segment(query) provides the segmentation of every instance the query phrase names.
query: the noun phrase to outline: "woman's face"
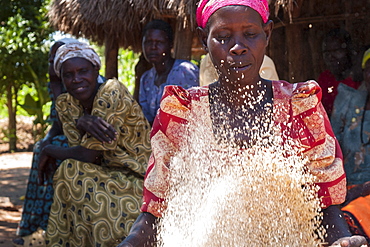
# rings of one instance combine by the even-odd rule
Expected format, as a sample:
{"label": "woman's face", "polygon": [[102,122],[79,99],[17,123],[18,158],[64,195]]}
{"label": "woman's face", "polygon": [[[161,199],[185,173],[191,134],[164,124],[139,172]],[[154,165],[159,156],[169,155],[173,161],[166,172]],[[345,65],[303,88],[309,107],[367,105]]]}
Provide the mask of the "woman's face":
{"label": "woman's face", "polygon": [[87,102],[94,99],[96,92],[97,78],[99,73],[98,68],[93,66],[91,62],[83,58],[77,58],[79,57],[69,59],[64,62],[61,67],[61,75],[62,81],[68,93],[81,102]]}
{"label": "woman's face", "polygon": [[268,43],[273,25],[271,21],[264,25],[262,19],[258,13],[251,8],[244,6],[227,6],[218,10],[212,15],[208,21],[208,33],[203,29],[203,44],[209,52],[212,60],[220,75],[220,80],[233,83],[238,82],[254,82],[259,79],[259,70],[262,63],[266,47]]}
{"label": "woman's face", "polygon": [[323,44],[323,58],[325,63],[327,67],[333,74],[338,75],[339,75],[351,67],[351,63],[348,49],[346,46],[345,41],[331,37],[326,40]]}
{"label": "woman's face", "polygon": [[164,31],[156,29],[151,29],[147,30],[143,38],[142,45],[142,49],[145,57],[147,61],[153,64],[158,64],[162,63],[167,59],[171,57],[171,45],[166,33]]}

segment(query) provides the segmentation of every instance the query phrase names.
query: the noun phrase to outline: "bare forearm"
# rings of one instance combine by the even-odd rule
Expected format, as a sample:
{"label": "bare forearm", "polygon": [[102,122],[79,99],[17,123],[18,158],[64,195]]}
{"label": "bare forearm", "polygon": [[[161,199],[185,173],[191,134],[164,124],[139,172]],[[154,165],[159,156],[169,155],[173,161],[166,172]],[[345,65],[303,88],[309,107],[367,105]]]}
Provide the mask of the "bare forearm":
{"label": "bare forearm", "polygon": [[50,141],[51,143],[52,138],[59,135],[63,134],[62,128],[61,127],[59,123],[54,121],[52,125],[52,126],[49,131],[46,135],[44,139],[46,139]]}
{"label": "bare forearm", "polygon": [[333,205],[323,210],[324,215],[323,219],[322,224],[325,228],[327,230],[327,234],[326,241],[330,244],[331,244],[337,240],[344,237],[348,237],[352,235],[345,220],[342,212],[337,205]]}
{"label": "bare forearm", "polygon": [[69,148],[65,148],[54,145],[46,145],[42,151],[45,155],[61,160],[69,159],[69,158],[78,160],[91,163],[96,163],[97,159],[99,158],[100,152],[96,150],[87,149],[81,146],[78,146]]}
{"label": "bare forearm", "polygon": [[157,218],[151,214],[149,213],[141,213],[133,225],[129,234],[123,242],[116,247],[146,247],[155,246],[157,229],[156,228],[156,222]]}

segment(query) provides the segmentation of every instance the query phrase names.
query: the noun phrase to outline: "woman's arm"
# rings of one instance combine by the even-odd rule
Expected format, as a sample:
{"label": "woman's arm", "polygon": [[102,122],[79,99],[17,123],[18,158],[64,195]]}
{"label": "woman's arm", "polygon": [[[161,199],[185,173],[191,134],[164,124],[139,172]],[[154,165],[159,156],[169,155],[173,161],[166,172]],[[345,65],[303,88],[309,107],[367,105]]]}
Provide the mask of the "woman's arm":
{"label": "woman's arm", "polygon": [[46,145],[42,151],[43,154],[50,157],[61,160],[69,159],[74,159],[90,163],[96,163],[96,160],[99,158],[101,151],[90,149],[88,149],[82,146],[78,146],[66,148],[61,147],[54,145]]}
{"label": "woman's arm", "polygon": [[68,148],[60,147],[55,145],[49,144],[44,147],[41,152],[40,155],[38,170],[39,184],[43,184],[45,178],[50,177],[56,169],[55,162],[49,162],[49,160],[54,160],[56,159],[61,160],[70,159],[68,158],[79,160],[84,162],[93,163],[99,163],[101,151],[89,149],[85,148],[81,146],[77,146]]}
{"label": "woman's arm", "polygon": [[327,232],[326,240],[330,246],[338,246],[355,247],[359,247],[363,245],[367,246],[367,240],[362,236],[357,236],[359,235],[352,236],[344,217],[342,212],[337,205],[333,205],[323,210],[323,219],[322,224]]}
{"label": "woman's arm", "polygon": [[296,88],[293,92],[292,102],[294,111],[293,120],[294,126],[299,134],[296,138],[299,138],[304,148],[303,155],[309,160],[308,167],[310,171],[316,178],[316,183],[319,187],[318,195],[321,199],[322,203],[327,208],[323,209],[323,220],[322,224],[327,232],[326,240],[330,245],[343,246],[360,246],[366,243],[366,239],[361,236],[352,236],[352,235],[341,211],[337,205],[343,203],[346,195],[345,176],[342,153],[338,142],[334,134],[327,115],[320,101],[320,94],[321,90],[316,82],[310,81],[309,82],[297,84]]}
{"label": "woman's arm", "polygon": [[116,247],[144,247],[155,246],[157,230],[156,226],[156,222],[157,218],[149,213],[144,212],[139,215],[132,227],[130,232],[123,242],[122,242]]}
{"label": "woman's arm", "polygon": [[349,230],[348,226],[340,209],[336,205],[332,205],[325,209],[323,209],[323,219],[322,224],[326,230],[327,231],[327,235],[326,240],[329,244],[332,244],[337,240],[343,237],[349,237],[352,235]]}

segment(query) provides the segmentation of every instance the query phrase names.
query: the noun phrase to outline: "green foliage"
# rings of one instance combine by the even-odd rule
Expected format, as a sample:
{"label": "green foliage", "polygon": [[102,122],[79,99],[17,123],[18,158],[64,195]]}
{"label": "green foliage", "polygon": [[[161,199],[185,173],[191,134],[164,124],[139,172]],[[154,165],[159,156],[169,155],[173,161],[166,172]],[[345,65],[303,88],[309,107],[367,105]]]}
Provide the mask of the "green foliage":
{"label": "green foliage", "polygon": [[130,50],[126,50],[120,49],[118,59],[118,72],[119,80],[126,85],[126,86],[132,94],[134,93],[135,83],[135,66],[139,60],[139,54],[137,54]]}
{"label": "green foliage", "polygon": [[[32,87],[36,90],[36,94],[32,93],[28,94],[26,104],[33,100],[41,110],[48,100],[46,96],[47,68],[48,47],[44,43],[45,40],[50,39],[52,30],[49,26],[45,16],[47,11],[46,7],[50,0],[16,0],[0,0],[1,7],[0,14],[0,87],[1,90],[0,97],[7,99],[6,104],[9,114],[13,112],[18,112],[19,107],[18,100],[18,94],[25,85]],[[38,121],[43,121],[42,111],[36,113]]]}
{"label": "green foliage", "polygon": [[[23,89],[18,96],[18,101],[23,110],[26,111],[27,115],[32,116],[36,116],[35,123],[46,124],[46,122],[44,116],[45,115],[43,109],[43,106],[46,105],[46,102],[51,100],[50,99],[46,89],[45,91],[44,89],[39,92],[33,87],[29,89],[32,89],[27,94],[23,95],[23,94],[27,89],[27,85],[24,85]],[[41,100],[42,97],[45,100]]]}
{"label": "green foliage", "polygon": [[6,107],[6,101],[7,101],[5,97],[0,97],[0,118],[3,119],[7,117],[8,115]]}
{"label": "green foliage", "polygon": [[[123,83],[124,83],[131,93],[133,94],[135,86],[135,66],[139,60],[139,54],[135,53],[134,52],[130,50],[120,49],[118,53],[118,79]],[[105,62],[104,51],[103,47],[95,46],[97,45],[92,45],[94,49],[97,53],[100,56],[102,65],[101,68],[101,73],[106,70],[105,69]]]}
{"label": "green foliage", "polygon": [[6,15],[1,11],[0,40],[0,85],[5,86],[10,83],[14,83],[18,89],[23,84],[38,83],[37,90],[46,82],[47,64],[47,58],[48,48],[43,44],[45,39],[49,38],[52,30],[48,27],[48,23],[44,17],[46,10],[43,6],[46,2],[41,0],[27,1],[9,1],[1,0],[2,10],[7,10]]}

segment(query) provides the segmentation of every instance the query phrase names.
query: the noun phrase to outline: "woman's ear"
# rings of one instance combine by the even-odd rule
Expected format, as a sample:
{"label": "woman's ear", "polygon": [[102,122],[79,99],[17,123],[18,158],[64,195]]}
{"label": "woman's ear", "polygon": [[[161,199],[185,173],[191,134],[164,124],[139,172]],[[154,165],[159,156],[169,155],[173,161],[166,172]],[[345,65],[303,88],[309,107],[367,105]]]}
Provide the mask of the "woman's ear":
{"label": "woman's ear", "polygon": [[199,27],[197,27],[196,32],[197,30],[198,37],[200,41],[201,42],[204,49],[208,52],[207,42],[208,34],[203,28]]}
{"label": "woman's ear", "polygon": [[93,66],[94,73],[98,74],[96,75],[99,76],[99,70],[100,70],[98,66]]}
{"label": "woman's ear", "polygon": [[266,36],[267,46],[271,37],[272,32],[274,24],[272,20],[269,20],[266,24],[265,23],[263,28],[266,35]]}

